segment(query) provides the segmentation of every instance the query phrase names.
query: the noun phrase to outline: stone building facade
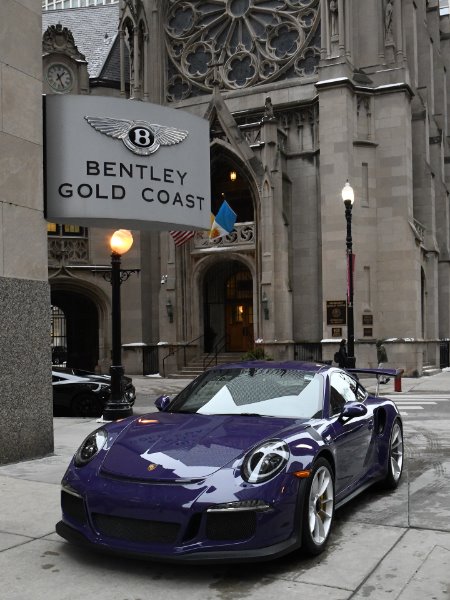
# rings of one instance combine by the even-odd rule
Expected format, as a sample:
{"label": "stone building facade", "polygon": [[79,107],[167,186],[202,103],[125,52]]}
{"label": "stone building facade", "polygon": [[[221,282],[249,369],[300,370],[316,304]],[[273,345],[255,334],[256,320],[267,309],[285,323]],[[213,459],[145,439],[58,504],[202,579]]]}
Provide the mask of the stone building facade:
{"label": "stone building facade", "polygon": [[[206,233],[197,234],[183,246],[176,248],[169,234],[137,234],[132,266],[141,268],[141,278],[127,282],[123,317],[124,359],[128,372],[146,372],[146,356],[165,374],[177,369],[196,355],[219,351],[241,353],[259,348],[273,358],[309,358],[331,360],[340,338],[348,336],[344,309],[347,292],[346,223],[341,190],[348,178],[355,191],[353,216],[355,353],[357,366],[376,366],[375,339],[385,338],[390,363],[412,374],[421,374],[426,364],[440,365],[440,340],[450,338],[450,291],[448,171],[448,80],[450,24],[447,9],[436,0],[210,0],[121,0],[118,6],[116,49],[119,76],[114,85],[90,75],[90,93],[103,93],[180,108],[209,119],[211,134],[211,201],[214,214],[225,197],[237,214],[235,233],[211,243]],[[92,266],[108,257],[103,248],[105,232],[92,229],[86,239],[90,254],[80,265],[56,262],[50,274],[53,289],[64,287],[68,304],[72,292],[89,297],[93,314],[89,327],[97,332],[97,362],[107,362],[109,349],[108,326],[109,297],[107,288],[94,279]]]}
{"label": "stone building facade", "polygon": [[46,228],[43,212],[42,174],[42,69],[40,56],[41,38],[41,12],[38,4],[16,0],[6,0],[0,4],[0,399],[0,463],[12,462],[47,454],[53,450],[52,396],[50,372],[50,326]]}

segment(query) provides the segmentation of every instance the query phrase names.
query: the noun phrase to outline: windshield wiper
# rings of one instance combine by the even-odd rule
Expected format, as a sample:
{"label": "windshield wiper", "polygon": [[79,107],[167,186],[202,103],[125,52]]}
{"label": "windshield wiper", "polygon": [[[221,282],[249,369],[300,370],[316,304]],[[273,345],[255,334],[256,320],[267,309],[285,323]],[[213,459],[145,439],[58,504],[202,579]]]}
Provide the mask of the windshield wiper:
{"label": "windshield wiper", "polygon": [[213,413],[216,414],[218,416],[242,416],[259,417],[263,417],[268,415],[262,415],[258,413],[242,412],[244,413]]}

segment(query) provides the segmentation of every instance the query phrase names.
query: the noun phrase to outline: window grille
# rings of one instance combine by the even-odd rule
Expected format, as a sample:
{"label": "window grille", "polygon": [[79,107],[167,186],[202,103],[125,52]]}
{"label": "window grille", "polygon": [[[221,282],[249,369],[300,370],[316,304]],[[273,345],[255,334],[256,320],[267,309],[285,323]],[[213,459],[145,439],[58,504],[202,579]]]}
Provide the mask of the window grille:
{"label": "window grille", "polygon": [[75,225],[48,223],[47,230],[48,236],[53,237],[71,237],[88,238],[88,228]]}
{"label": "window grille", "polygon": [[88,228],[76,225],[47,223],[48,243],[48,251],[49,265],[59,264],[63,256],[66,264],[87,264],[89,261],[89,249]]}
{"label": "window grille", "polygon": [[67,337],[66,318],[64,312],[57,306],[51,305],[51,335],[52,357],[52,364],[65,364],[67,360]]}
{"label": "window grille", "polygon": [[42,0],[42,10],[48,11],[53,10],[72,8],[78,8],[110,4],[117,4],[120,0]]}

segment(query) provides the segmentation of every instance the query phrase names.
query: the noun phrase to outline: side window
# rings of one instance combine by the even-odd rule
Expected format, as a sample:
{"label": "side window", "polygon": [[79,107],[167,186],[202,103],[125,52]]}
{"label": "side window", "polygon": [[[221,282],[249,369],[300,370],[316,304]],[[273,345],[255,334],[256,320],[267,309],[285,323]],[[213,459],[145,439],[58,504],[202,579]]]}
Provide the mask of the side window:
{"label": "side window", "polygon": [[367,399],[368,394],[366,390],[359,384],[357,387],[356,393],[357,397],[357,400],[362,403]]}
{"label": "side window", "polygon": [[341,411],[345,403],[360,400],[356,395],[357,383],[350,377],[341,370],[331,374],[330,401],[330,415],[336,415]]}

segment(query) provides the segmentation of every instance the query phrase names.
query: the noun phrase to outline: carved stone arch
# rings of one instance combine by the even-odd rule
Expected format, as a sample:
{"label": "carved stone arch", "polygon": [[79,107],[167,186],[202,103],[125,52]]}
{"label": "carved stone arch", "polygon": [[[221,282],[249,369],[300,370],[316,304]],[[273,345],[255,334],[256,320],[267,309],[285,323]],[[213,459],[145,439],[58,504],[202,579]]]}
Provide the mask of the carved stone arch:
{"label": "carved stone arch", "polygon": [[[258,305],[257,300],[257,270],[254,256],[234,253],[208,255],[200,260],[192,270],[192,289],[194,305],[198,310],[198,321],[199,326],[198,335],[203,335],[204,341],[204,348],[205,352],[211,352],[213,345],[218,342],[227,351],[246,350],[253,343],[254,333],[253,327],[257,322],[257,318],[253,318],[257,311]],[[226,333],[227,329],[228,314],[230,310],[226,297],[225,286],[228,277],[241,272],[245,274],[245,270],[249,273],[252,283],[252,288],[247,295],[246,305],[252,316],[251,330],[246,333],[248,339],[243,347],[230,346]],[[218,285],[220,289],[215,291],[219,299],[214,303],[216,312],[211,318],[210,307],[207,296],[210,285]],[[212,269],[215,275],[207,281]],[[248,276],[246,281],[250,283]]]}
{"label": "carved stone arch", "polygon": [[[83,325],[79,324],[85,321],[81,317],[87,316],[82,309],[78,310],[80,308],[79,299],[84,299],[88,312],[96,311],[96,317],[91,317],[86,327],[87,334],[92,337],[90,344],[94,346],[89,356],[83,357],[80,352],[79,340],[75,344],[71,357],[72,365],[67,365],[81,368],[92,369],[99,365],[109,364],[109,349],[111,345],[109,316],[110,312],[110,298],[100,287],[86,280],[73,276],[59,276],[55,278],[49,278],[52,301],[57,300],[56,304],[64,310],[74,305],[72,313],[80,316],[80,321],[71,327],[83,333]],[[96,331],[91,331],[94,324]],[[69,358],[71,355],[71,350],[69,346]]]}
{"label": "carved stone arch", "polygon": [[137,39],[138,55],[136,59],[137,63],[136,76],[135,76],[137,87],[139,90],[139,95],[142,99],[143,94],[147,99],[148,97],[147,81],[146,79],[148,55],[148,27],[144,14],[139,20],[137,24]]}
{"label": "carved stone arch", "polygon": [[222,255],[214,254],[206,256],[198,261],[193,268],[192,273],[193,288],[198,292],[199,288],[203,281],[205,274],[211,267],[220,262],[229,261],[233,260],[241,263],[247,267],[250,271],[254,280],[256,280],[257,274],[256,263],[254,257],[251,255],[231,252],[226,254],[226,258]]}
{"label": "carved stone arch", "polygon": [[[231,145],[217,138],[211,146],[211,208],[214,215],[222,201],[221,193],[238,215],[237,222],[257,222],[259,217],[260,204],[258,184],[253,170],[250,165],[237,154]],[[233,183],[229,178],[231,171],[235,171],[237,179]],[[239,196],[242,210],[242,216],[240,216],[239,206],[236,204]],[[251,203],[251,212],[248,205],[244,210],[243,204],[246,200]]]}
{"label": "carved stone arch", "polygon": [[124,41],[128,49],[129,54],[130,58],[130,61],[132,61],[134,52],[134,47],[133,40],[134,32],[136,24],[131,15],[128,15],[123,18],[120,26],[120,30],[122,33]]}
{"label": "carved stone arch", "polygon": [[50,277],[49,282],[51,286],[51,290],[58,290],[63,289],[68,291],[72,291],[84,294],[96,304],[101,312],[107,316],[111,306],[111,301],[108,295],[98,286],[87,280],[76,277],[61,276],[54,278]]}
{"label": "carved stone arch", "polygon": [[261,162],[254,152],[247,140],[240,130],[238,125],[232,114],[229,110],[222,95],[217,87],[216,87],[205,114],[205,118],[209,120],[210,124],[211,136],[214,141],[221,140],[229,145],[240,159],[246,164],[248,169],[252,171],[255,179],[262,174],[263,170]]}
{"label": "carved stone arch", "polygon": [[122,26],[127,19],[128,19],[133,23],[133,27],[136,25],[138,20],[140,11],[139,10],[139,3],[136,2],[136,0],[124,0],[123,5],[124,3],[121,16]]}

